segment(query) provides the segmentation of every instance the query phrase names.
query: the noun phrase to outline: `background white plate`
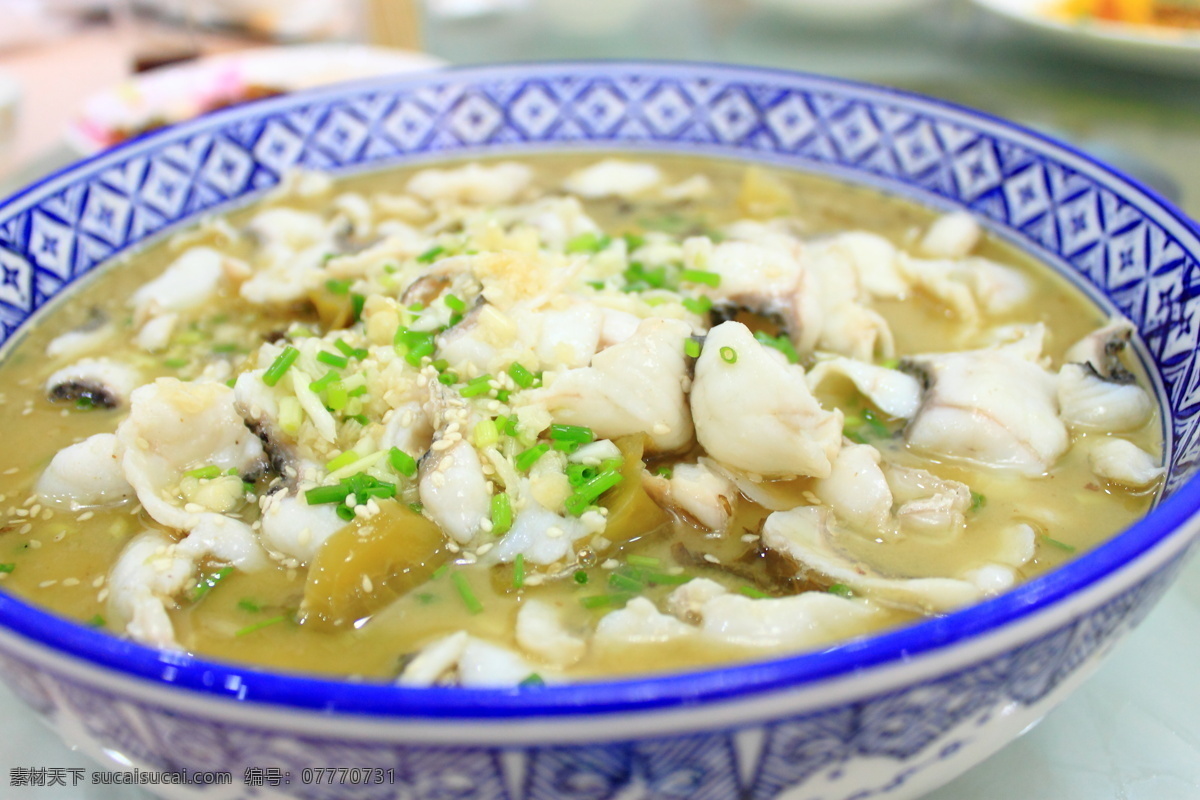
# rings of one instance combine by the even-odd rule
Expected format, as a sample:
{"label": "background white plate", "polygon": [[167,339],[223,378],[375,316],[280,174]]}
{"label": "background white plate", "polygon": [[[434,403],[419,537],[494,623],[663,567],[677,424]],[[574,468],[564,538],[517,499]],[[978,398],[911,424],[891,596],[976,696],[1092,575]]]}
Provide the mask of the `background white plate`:
{"label": "background white plate", "polygon": [[1075,51],[1110,63],[1117,61],[1126,65],[1182,74],[1200,76],[1200,29],[1195,30],[1126,24],[1104,20],[1067,20],[1053,12],[1057,0],[973,0],[975,4],[1019,24],[1053,42]]}

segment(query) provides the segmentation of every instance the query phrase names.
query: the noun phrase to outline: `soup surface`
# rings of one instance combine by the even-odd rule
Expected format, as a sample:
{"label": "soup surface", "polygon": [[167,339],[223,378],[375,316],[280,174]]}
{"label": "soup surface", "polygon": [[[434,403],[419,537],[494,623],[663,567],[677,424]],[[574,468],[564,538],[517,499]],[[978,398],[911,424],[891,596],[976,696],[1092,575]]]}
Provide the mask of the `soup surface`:
{"label": "soup surface", "polygon": [[1101,542],[1146,512],[1160,479],[1157,409],[1121,355],[1132,326],[1106,318],[1063,281],[988,237],[966,214],[943,215],[829,180],[730,163],[681,159],[598,159],[574,155],[379,174],[337,182],[318,174],[296,175],[264,202],[160,242],[89,279],[9,349],[0,371],[0,421],[7,465],[0,478],[0,587],[62,613],[153,646],[299,671],[368,676],[414,685],[507,686],[683,668],[816,647],[943,613],[1001,592]]}

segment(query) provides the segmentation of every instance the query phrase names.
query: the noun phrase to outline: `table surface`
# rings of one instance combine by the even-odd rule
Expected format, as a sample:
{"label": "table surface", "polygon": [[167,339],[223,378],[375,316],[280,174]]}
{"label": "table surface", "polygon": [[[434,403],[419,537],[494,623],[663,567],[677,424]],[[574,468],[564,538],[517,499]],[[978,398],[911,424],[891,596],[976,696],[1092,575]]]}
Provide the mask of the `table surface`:
{"label": "table surface", "polygon": [[[859,79],[915,90],[988,111],[1072,141],[1160,190],[1194,217],[1200,214],[1200,79],[1123,67],[1102,53],[1090,60],[981,11],[964,0],[938,0],[897,19],[852,25],[817,24],[744,0],[531,0],[510,13],[425,20],[426,48],[435,55],[460,64],[591,57],[688,59],[796,69]],[[1032,730],[985,763],[930,796],[928,800],[1180,800],[1200,799],[1200,686],[1193,666],[1200,662],[1200,560],[1194,560],[1158,608],[1083,688]],[[67,117],[83,97],[119,77],[124,55],[95,31],[35,49],[0,55],[0,68],[25,82],[26,94],[16,148],[8,153],[9,172],[0,172],[0,194],[70,162],[74,156],[56,140]],[[0,739],[0,767],[95,767],[87,758],[66,748],[6,691],[0,688],[0,718],[6,719],[7,735]],[[140,800],[148,796],[135,789],[74,790],[38,789],[38,798],[69,797],[90,800]],[[63,58],[89,68],[65,73]],[[8,791],[0,774],[0,798]]]}

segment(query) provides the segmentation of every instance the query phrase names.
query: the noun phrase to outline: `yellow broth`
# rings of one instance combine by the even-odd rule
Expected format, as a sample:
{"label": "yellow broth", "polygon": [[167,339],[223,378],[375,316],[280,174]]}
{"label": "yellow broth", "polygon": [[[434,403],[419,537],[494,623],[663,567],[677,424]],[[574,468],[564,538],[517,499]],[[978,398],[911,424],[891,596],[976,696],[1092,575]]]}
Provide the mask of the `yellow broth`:
{"label": "yellow broth", "polygon": [[[139,531],[160,526],[132,505],[72,512],[43,507],[31,494],[34,481],[59,449],[96,433],[113,431],[124,412],[80,409],[48,402],[42,388],[48,374],[63,365],[45,356],[46,343],[100,309],[121,325],[126,336],[105,355],[138,364],[146,381],[160,375],[196,378],[207,358],[229,359],[235,367],[268,334],[298,319],[264,312],[233,296],[189,318],[167,351],[150,355],[135,348],[126,298],[191,244],[206,242],[241,257],[253,257],[246,244],[229,245],[214,226],[202,226],[184,242],[160,241],[103,269],[74,288],[8,349],[0,369],[0,424],[6,458],[0,475],[0,540],[1,588],[54,611],[97,626],[107,626],[104,578],[125,543]],[[411,655],[437,636],[461,629],[503,644],[513,642],[513,623],[522,598],[537,596],[560,608],[569,627],[587,631],[611,606],[586,609],[579,599],[605,592],[612,550],[575,574],[515,589],[512,566],[454,567],[355,625],[332,631],[295,623],[293,616],[305,589],[305,570],[278,565],[254,574],[232,572],[193,600],[184,597],[170,615],[183,648],[202,656],[297,671],[392,678]],[[937,575],[972,562],[1008,524],[1027,521],[1042,535],[1035,558],[1020,570],[1025,579],[1055,567],[1117,533],[1146,512],[1153,496],[1116,489],[1093,476],[1076,434],[1075,443],[1046,479],[1030,480],[915,456],[897,439],[875,443],[892,463],[927,468],[941,477],[964,482],[987,500],[970,514],[968,534],[952,544],[891,537],[854,536],[845,544],[853,554],[887,573],[911,576]],[[818,177],[780,172],[806,236],[849,229],[867,229],[908,247],[936,214],[911,203]],[[726,536],[716,536],[679,519],[671,529],[634,539],[623,550],[670,563],[678,546],[714,555],[720,563],[690,563],[676,572],[712,578],[735,590],[773,585],[751,539],[767,512],[746,500]],[[681,208],[671,215],[612,200],[589,202],[585,209],[607,232],[637,232],[654,213],[653,227],[709,227],[744,217],[737,201],[745,167],[734,163],[654,156],[670,177],[681,179],[700,169],[716,184],[715,200]],[[1102,314],[1066,282],[998,240],[985,239],[977,253],[1023,270],[1036,282],[1036,305],[1002,322],[1045,322],[1049,328],[1048,354],[1057,361],[1066,347],[1105,322]],[[753,658],[763,654],[734,646],[695,643],[630,646],[627,651],[590,653],[570,671],[574,676],[601,676],[661,671]],[[908,301],[876,303],[895,333],[899,353],[937,352],[960,334],[956,320],[920,295]],[[594,159],[577,154],[530,158],[541,186],[555,186],[564,173]],[[349,178],[341,186],[349,191],[397,191],[408,178],[404,171]],[[1153,454],[1160,450],[1157,419],[1128,438]],[[485,611],[473,615],[451,579],[456,571],[465,576]],[[919,615],[889,610],[886,624],[906,624]],[[822,400],[853,408],[853,397],[823,394]],[[250,522],[259,510],[250,503],[239,512]],[[651,588],[650,598],[661,599],[673,586]],[[249,211],[230,215],[234,227],[244,224]],[[315,328],[318,319],[310,312],[300,318]],[[206,564],[203,572],[214,575],[220,565]]]}

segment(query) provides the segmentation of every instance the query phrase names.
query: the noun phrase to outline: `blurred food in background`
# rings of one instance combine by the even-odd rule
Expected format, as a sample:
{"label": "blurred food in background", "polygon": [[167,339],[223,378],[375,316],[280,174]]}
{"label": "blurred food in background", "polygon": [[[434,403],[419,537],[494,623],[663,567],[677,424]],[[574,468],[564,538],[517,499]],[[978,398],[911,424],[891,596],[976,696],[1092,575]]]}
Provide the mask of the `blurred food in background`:
{"label": "blurred food in background", "polygon": [[415,52],[342,43],[320,43],[254,49],[203,58],[185,64],[154,70],[90,96],[67,130],[67,142],[81,154],[90,154],[158,128],[239,103],[346,80],[431,68],[442,64],[440,60]]}
{"label": "blurred food in background", "polygon": [[1195,0],[1061,0],[1056,4],[1051,4],[1055,11],[1070,18],[1089,18],[1131,24],[1181,28],[1200,28],[1200,3]]}

